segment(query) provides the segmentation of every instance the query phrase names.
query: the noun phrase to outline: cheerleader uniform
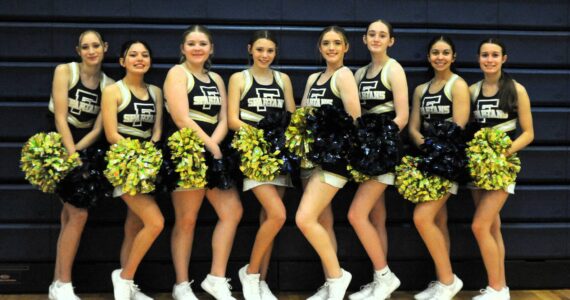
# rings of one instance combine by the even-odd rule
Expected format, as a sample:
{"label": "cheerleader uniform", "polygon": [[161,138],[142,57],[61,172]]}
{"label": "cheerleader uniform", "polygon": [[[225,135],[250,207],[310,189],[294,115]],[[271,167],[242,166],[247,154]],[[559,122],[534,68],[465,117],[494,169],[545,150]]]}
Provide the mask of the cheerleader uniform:
{"label": "cheerleader uniform", "polygon": [[[133,94],[122,80],[121,80],[116,83],[120,91],[122,101],[117,110],[117,119],[118,133],[125,138],[137,139],[141,141],[150,141],[155,122],[156,112],[156,98],[155,89],[159,89],[152,85],[148,85],[147,87],[149,99],[145,100],[139,99]],[[113,195],[114,197],[118,197],[124,194],[121,186],[114,188]]]}
{"label": "cheerleader uniform", "polygon": [[[498,97],[498,92],[494,95],[488,97],[483,95],[482,86],[483,81],[476,82],[476,87],[472,92],[471,97],[474,119],[481,128],[492,127],[490,128],[498,129],[504,132],[513,140],[515,139],[518,117],[515,111],[510,111],[506,112],[499,108],[500,100]],[[514,194],[515,183],[508,185],[505,189],[509,194]],[[472,189],[477,189],[477,187],[471,183],[467,186]]]}
{"label": "cheerleader uniform", "polygon": [[[394,100],[391,86],[388,79],[389,70],[391,65],[396,62],[395,60],[390,58],[382,68],[378,75],[368,78],[366,76],[370,65],[368,65],[362,74],[361,78],[357,78],[358,84],[358,88],[362,114],[373,113],[386,115],[393,119],[396,117],[395,111]],[[392,171],[385,174],[374,176],[373,179],[381,183],[389,185],[394,185],[395,175]]]}
{"label": "cheerleader uniform", "polygon": [[[240,108],[239,119],[247,124],[255,127],[264,117],[273,112],[285,111],[285,102],[283,84],[280,72],[273,70],[273,82],[268,85],[263,85],[257,82],[257,81],[249,69],[241,71],[244,79],[244,89],[240,97]],[[264,184],[269,184],[278,186],[293,187],[290,175],[285,175],[277,175],[274,180],[270,181],[262,182],[254,180],[248,178],[244,178],[243,185],[243,192]]]}
{"label": "cheerleader uniform", "polygon": [[[311,86],[308,93],[306,101],[306,106],[315,107],[320,107],[326,105],[332,105],[340,109],[344,110],[344,105],[340,96],[340,92],[337,87],[336,84],[339,69],[333,73],[330,79],[321,85],[317,84],[318,81],[324,72],[318,75],[318,76]],[[347,182],[349,177],[349,173],[347,170],[347,162],[342,163],[332,164],[324,164],[313,169],[301,169],[301,178],[304,180],[310,178],[314,172],[318,173],[322,182],[341,189]]]}
{"label": "cheerleader uniform", "polygon": [[[102,90],[107,86],[109,79],[102,71],[100,80],[99,87],[95,89],[91,89],[84,86],[80,79],[79,63],[75,62],[70,62],[68,66],[70,70],[70,78],[68,84],[68,108],[67,121],[75,144],[90,132],[100,111]],[[49,110],[53,115],[55,112],[55,103],[52,95],[48,106]]]}
{"label": "cheerleader uniform", "polygon": [[[420,101],[420,114],[422,121],[421,129],[422,133],[428,128],[429,122],[436,121],[453,121],[452,108],[452,87],[456,80],[460,78],[457,74],[453,74],[445,84],[443,88],[437,92],[432,94],[428,91],[431,84],[431,81],[425,84]],[[456,195],[458,190],[458,182],[453,182],[450,192],[451,194]]]}
{"label": "cheerleader uniform", "polygon": [[[221,109],[221,101],[220,92],[216,83],[208,73],[209,82],[204,82],[195,77],[187,68],[183,63],[178,66],[184,70],[187,80],[187,84],[186,88],[189,107],[189,118],[196,122],[205,133],[209,136],[211,136],[217,127],[219,118],[219,113]],[[172,118],[167,118],[166,131],[168,137],[179,130]],[[202,189],[204,188],[184,188],[178,187],[173,191],[185,191]],[[166,105],[167,112],[169,108],[167,104]]]}

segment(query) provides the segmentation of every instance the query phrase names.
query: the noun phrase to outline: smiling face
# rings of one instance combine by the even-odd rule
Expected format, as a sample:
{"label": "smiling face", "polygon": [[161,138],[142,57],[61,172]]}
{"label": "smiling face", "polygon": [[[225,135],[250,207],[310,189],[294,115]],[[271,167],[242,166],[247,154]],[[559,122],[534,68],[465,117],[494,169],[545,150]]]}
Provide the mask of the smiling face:
{"label": "smiling face", "polygon": [[204,65],[205,63],[213,52],[213,45],[210,39],[205,33],[197,31],[193,31],[186,35],[184,42],[181,46],[181,51],[185,58],[190,64]]}
{"label": "smiling face", "polygon": [[135,42],[125,51],[124,55],[125,56],[121,58],[120,63],[126,70],[127,73],[142,74],[146,73],[149,69],[151,65],[151,59],[150,52],[145,46],[145,45],[139,42]]}
{"label": "smiling face", "polygon": [[480,67],[483,73],[491,75],[501,72],[502,66],[507,60],[507,55],[504,54],[502,47],[496,44],[492,43],[485,43],[481,45],[479,50],[479,54],[478,58]]}
{"label": "smiling face", "polygon": [[343,64],[344,54],[348,51],[349,47],[348,43],[345,39],[343,35],[335,31],[329,31],[324,33],[320,41],[319,46],[319,51],[327,63],[328,64]]}
{"label": "smiling face", "polygon": [[379,53],[386,52],[387,48],[391,47],[394,42],[394,38],[390,36],[390,31],[387,25],[379,21],[377,21],[370,24],[365,35],[363,37],[363,41],[366,46],[371,53]]}
{"label": "smiling face", "polygon": [[82,36],[78,46],[76,48],[77,51],[82,60],[82,62],[88,65],[97,65],[102,63],[104,56],[104,54],[107,50],[107,44],[101,40],[101,39],[94,31],[89,31],[81,35]]}
{"label": "smiling face", "polygon": [[440,72],[450,69],[451,65],[455,60],[455,54],[450,44],[442,40],[439,40],[432,45],[429,51],[428,60],[435,72]]}
{"label": "smiling face", "polygon": [[248,53],[252,56],[253,64],[258,67],[263,68],[269,68],[276,56],[277,50],[276,44],[272,41],[268,39],[264,38],[260,38],[255,41],[252,45],[248,45]]}

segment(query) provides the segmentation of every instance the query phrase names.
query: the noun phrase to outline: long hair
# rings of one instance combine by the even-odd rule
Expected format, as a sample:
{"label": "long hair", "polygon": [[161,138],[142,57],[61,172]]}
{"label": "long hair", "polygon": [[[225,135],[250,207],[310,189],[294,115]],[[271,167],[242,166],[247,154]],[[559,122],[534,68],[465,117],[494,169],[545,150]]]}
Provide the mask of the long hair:
{"label": "long hair", "polygon": [[[514,81],[511,76],[501,69],[501,75],[499,79],[498,86],[498,91],[497,96],[499,99],[499,108],[506,112],[513,112],[517,110],[518,99],[515,85]],[[501,48],[502,56],[507,54],[506,48],[502,41],[497,38],[489,38],[484,40],[479,44],[478,51],[478,55],[480,55],[481,47],[485,44],[493,44],[498,46]]]}
{"label": "long hair", "polygon": [[[427,55],[429,56],[429,54],[433,45],[440,41],[444,42],[450,46],[452,52],[452,56],[455,57],[456,55],[456,49],[454,44],[450,37],[442,35],[438,36],[436,36],[429,42],[426,51]],[[427,80],[431,80],[435,75],[435,72],[433,68],[429,62],[427,62],[428,67],[427,76]],[[453,73],[457,74],[457,70],[455,67],[455,62],[451,62],[450,69]]]}

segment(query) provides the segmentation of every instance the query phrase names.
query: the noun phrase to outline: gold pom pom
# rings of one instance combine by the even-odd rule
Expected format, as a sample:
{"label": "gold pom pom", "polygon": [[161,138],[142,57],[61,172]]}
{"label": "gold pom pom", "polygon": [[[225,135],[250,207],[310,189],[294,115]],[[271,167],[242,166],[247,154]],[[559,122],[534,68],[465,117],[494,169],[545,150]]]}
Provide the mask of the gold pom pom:
{"label": "gold pom pom", "polygon": [[78,152],[70,155],[63,145],[61,134],[54,132],[45,133],[41,132],[30,137],[23,147],[21,154],[20,165],[21,169],[25,174],[25,179],[44,192],[49,193],[54,193],[57,185],[73,168],[81,165]]}
{"label": "gold pom pom", "polygon": [[468,147],[466,151],[469,160],[468,165],[471,177],[474,179],[474,184],[478,187],[487,190],[499,190],[504,189],[516,181],[517,173],[521,170],[520,160],[516,154],[508,156],[506,154],[507,149],[511,146],[512,142],[508,135],[504,132],[498,129],[488,128],[483,128],[476,133],[473,139],[467,143]]}
{"label": "gold pom pom", "polygon": [[240,169],[247,178],[258,181],[273,181],[278,174],[283,164],[283,160],[277,158],[280,151],[278,150],[271,152],[271,144],[264,140],[263,130],[244,124],[235,135],[231,145],[240,153],[241,157]]}
{"label": "gold pom pom", "polygon": [[180,181],[178,182],[178,186],[184,188],[204,188],[206,185],[206,172],[208,168],[205,161],[204,154],[204,144],[203,142],[192,129],[184,128],[171,135],[168,140],[168,145],[171,150],[171,157],[176,166],[176,170],[180,175]]}
{"label": "gold pom pom", "polygon": [[123,191],[131,195],[149,193],[155,190],[155,181],[162,163],[162,154],[151,142],[145,141],[142,142],[136,139],[125,138],[110,147],[109,151],[107,151],[106,159],[108,163],[104,175],[114,187],[122,186]]}
{"label": "gold pom pom", "polygon": [[417,168],[420,158],[409,156],[405,156],[402,160],[401,164],[396,167],[396,177],[395,184],[400,194],[406,199],[414,203],[432,201],[438,200],[450,191],[453,183],[449,180],[439,176],[426,173],[421,171]]}

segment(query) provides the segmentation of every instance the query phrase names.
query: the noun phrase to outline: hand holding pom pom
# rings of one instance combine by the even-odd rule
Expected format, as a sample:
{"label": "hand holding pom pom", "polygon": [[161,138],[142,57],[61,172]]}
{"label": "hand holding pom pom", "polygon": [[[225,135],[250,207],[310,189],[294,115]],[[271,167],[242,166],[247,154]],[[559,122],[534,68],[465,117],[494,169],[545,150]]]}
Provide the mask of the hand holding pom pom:
{"label": "hand holding pom pom", "polygon": [[243,125],[233,138],[232,147],[236,149],[241,155],[241,162],[240,169],[246,177],[258,181],[272,181],[279,173],[283,164],[283,160],[278,158],[279,150],[271,151],[271,144],[264,139],[264,131],[248,125]]}
{"label": "hand holding pom pom", "polygon": [[25,178],[33,185],[39,187],[44,193],[54,193],[57,185],[71,170],[81,164],[78,153],[69,155],[61,140],[61,135],[55,132],[45,133],[41,132],[31,137],[24,145],[22,152],[20,161],[21,163],[20,167],[25,174]]}
{"label": "hand holding pom pom", "polygon": [[520,172],[520,160],[515,153],[509,156],[506,155],[507,149],[511,146],[512,142],[508,135],[500,130],[491,128],[483,128],[476,133],[473,140],[467,143],[468,168],[476,186],[486,190],[497,190],[504,189],[516,181],[517,173]]}
{"label": "hand holding pom pom", "polygon": [[121,140],[116,144],[112,145],[110,149],[107,153],[106,159],[108,163],[106,170],[104,172],[105,176],[114,187],[122,186],[123,192],[133,195],[140,193],[149,193],[155,190],[155,181],[162,163],[162,154],[151,142],[141,141],[134,139],[126,138]]}
{"label": "hand holding pom pom", "polygon": [[396,179],[395,184],[400,194],[406,199],[414,203],[432,201],[438,200],[450,191],[452,185],[451,181],[436,175],[432,175],[419,169],[418,165],[421,159],[416,157],[406,156],[402,160],[401,164],[396,167]]}

